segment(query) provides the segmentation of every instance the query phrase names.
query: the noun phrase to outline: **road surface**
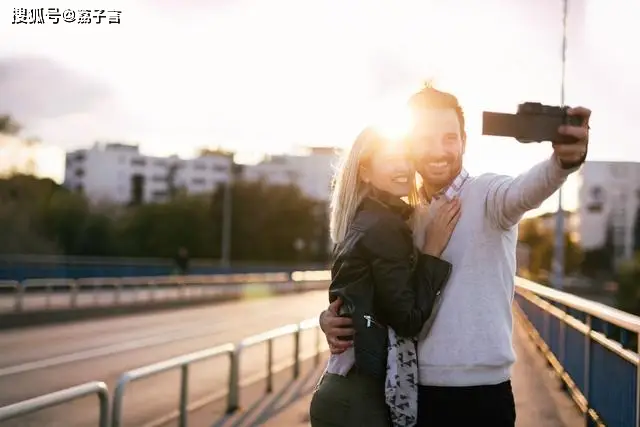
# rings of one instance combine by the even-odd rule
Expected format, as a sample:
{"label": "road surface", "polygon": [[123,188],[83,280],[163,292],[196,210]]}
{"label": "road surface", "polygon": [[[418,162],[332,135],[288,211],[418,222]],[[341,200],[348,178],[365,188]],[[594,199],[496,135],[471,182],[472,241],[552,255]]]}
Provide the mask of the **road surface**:
{"label": "road surface", "polygon": [[[92,380],[105,381],[113,393],[117,378],[125,371],[186,353],[229,342],[236,342],[245,337],[287,324],[316,316],[327,303],[326,291],[314,291],[309,293],[236,301],[209,306],[88,321],[80,323],[6,331],[0,333],[0,406],[9,404]],[[124,404],[124,426],[139,427],[177,408],[178,396],[179,370],[132,383],[126,390]],[[4,427],[84,427],[97,424],[97,398],[89,397],[61,406],[3,423]],[[225,357],[197,363],[191,368],[190,383],[190,400],[226,390],[229,364]],[[257,377],[265,371],[266,351],[263,345],[245,351],[241,360],[241,378]],[[284,337],[275,343],[274,364],[292,361],[293,347],[292,338]],[[312,350],[316,338],[312,330],[302,335],[302,348]]]}

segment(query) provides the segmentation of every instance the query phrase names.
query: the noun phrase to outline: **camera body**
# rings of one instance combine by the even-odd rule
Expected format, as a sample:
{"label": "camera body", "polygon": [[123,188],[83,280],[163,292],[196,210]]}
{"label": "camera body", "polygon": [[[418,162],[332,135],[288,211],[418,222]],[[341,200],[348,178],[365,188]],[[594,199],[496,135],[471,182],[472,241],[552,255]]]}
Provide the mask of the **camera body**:
{"label": "camera body", "polygon": [[534,102],[526,102],[519,105],[516,114],[489,112],[483,112],[483,135],[511,137],[522,143],[549,141],[562,144],[569,144],[574,143],[578,140],[574,137],[558,133],[558,128],[563,125],[581,126],[584,118],[577,116],[571,116],[567,114],[568,107],[552,106]]}

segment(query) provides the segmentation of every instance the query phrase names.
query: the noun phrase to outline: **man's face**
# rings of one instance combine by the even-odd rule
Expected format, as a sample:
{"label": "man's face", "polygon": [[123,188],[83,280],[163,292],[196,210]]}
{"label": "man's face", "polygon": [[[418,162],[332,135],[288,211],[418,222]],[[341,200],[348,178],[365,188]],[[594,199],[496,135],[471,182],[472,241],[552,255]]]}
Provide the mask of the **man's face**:
{"label": "man's face", "polygon": [[440,189],[451,183],[459,173],[462,167],[462,159],[465,149],[465,140],[461,133],[459,120],[454,109],[423,109],[417,115],[411,138],[412,152],[417,172],[421,175],[427,188]]}

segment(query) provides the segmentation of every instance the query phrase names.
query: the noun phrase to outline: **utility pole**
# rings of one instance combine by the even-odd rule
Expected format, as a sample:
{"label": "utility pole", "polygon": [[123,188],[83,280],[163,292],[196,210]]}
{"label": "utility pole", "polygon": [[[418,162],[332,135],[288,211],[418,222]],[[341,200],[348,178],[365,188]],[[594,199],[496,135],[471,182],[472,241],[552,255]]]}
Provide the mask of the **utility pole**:
{"label": "utility pole", "polygon": [[[564,231],[564,213],[562,195],[562,185],[558,191],[558,207],[556,213],[555,242],[552,270],[553,270],[552,284],[553,288],[562,289],[564,281],[565,242]],[[563,0],[563,25],[562,48],[561,90],[560,105],[565,106],[565,85],[566,63],[567,39],[567,26],[568,0]]]}
{"label": "utility pole", "polygon": [[231,161],[229,165],[227,181],[224,186],[223,203],[222,239],[221,240],[221,265],[225,267],[230,267],[232,232],[233,200],[233,186],[235,182],[235,164],[232,156]]}

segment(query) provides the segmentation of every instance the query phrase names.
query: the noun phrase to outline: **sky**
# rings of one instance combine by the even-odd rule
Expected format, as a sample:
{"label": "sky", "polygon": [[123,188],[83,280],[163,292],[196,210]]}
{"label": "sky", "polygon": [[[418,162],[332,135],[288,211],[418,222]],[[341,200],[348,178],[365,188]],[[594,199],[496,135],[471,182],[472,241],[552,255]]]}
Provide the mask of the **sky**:
{"label": "sky", "polygon": [[[458,96],[467,114],[469,140],[464,164],[471,173],[495,172],[516,175],[549,155],[549,143],[521,145],[510,139],[481,136],[482,110],[514,112],[519,102],[536,101],[552,104],[560,103],[562,12],[561,0],[320,0],[92,0],[92,8],[121,11],[121,24],[52,23],[12,25],[15,4],[28,8],[83,9],[88,1],[61,0],[57,3],[25,0],[0,6],[0,86],[0,113],[10,113],[25,126],[24,136],[37,136],[46,148],[38,161],[41,170],[59,179],[63,166],[63,151],[92,145],[96,140],[139,143],[144,153],[191,155],[199,146],[230,148],[246,159],[256,154],[286,152],[299,145],[346,146],[365,124],[382,117],[393,117],[392,111],[426,79]],[[566,88],[566,104],[586,106],[593,110],[589,160],[640,160],[640,148],[632,134],[640,109],[634,101],[640,98],[640,66],[633,52],[638,50],[640,2],[620,0],[569,0]],[[575,184],[570,182],[564,195],[567,207],[574,205]],[[558,202],[551,200],[545,206],[551,209]]]}

